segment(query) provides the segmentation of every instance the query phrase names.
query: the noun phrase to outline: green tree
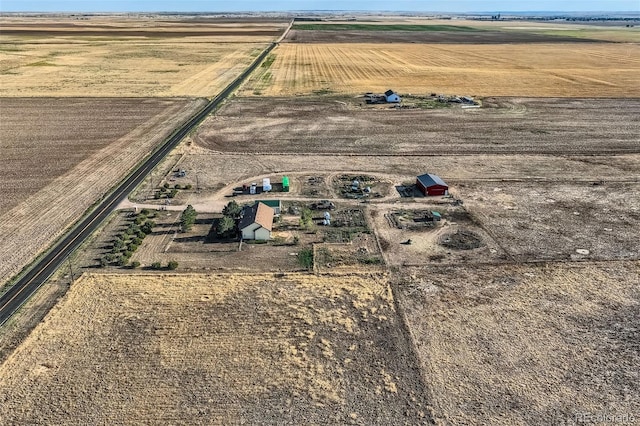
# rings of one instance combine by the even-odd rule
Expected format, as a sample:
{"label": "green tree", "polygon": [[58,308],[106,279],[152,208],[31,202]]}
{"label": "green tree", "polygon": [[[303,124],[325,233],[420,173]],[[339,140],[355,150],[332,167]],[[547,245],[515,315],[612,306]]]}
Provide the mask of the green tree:
{"label": "green tree", "polygon": [[229,217],[233,219],[238,219],[242,211],[242,207],[235,201],[231,200],[223,209],[222,212],[224,216]]}
{"label": "green tree", "polygon": [[125,247],[125,244],[123,240],[121,239],[116,239],[114,242],[113,247],[114,251],[119,251]]}
{"label": "green tree", "polygon": [[134,269],[140,267],[140,262],[138,261],[133,261],[132,263],[131,261],[130,267]]}
{"label": "green tree", "polygon": [[158,270],[162,268],[162,266],[160,262],[154,262],[149,266],[153,269]]}
{"label": "green tree", "polygon": [[174,260],[172,260],[168,262],[167,268],[170,270],[174,270],[178,268],[178,262]]}
{"label": "green tree", "polygon": [[[152,221],[148,221],[141,227],[141,231],[146,235],[151,234],[155,225],[156,224]],[[137,236],[140,237],[140,235]]]}
{"label": "green tree", "polygon": [[180,220],[181,228],[183,232],[189,231],[192,227],[195,222],[196,217],[197,213],[192,205],[188,205],[186,209],[182,212]]}
{"label": "green tree", "polygon": [[225,215],[219,220],[217,233],[221,236],[228,235],[235,229],[235,220],[230,217]]}
{"label": "green tree", "polygon": [[303,208],[301,212],[301,217],[299,223],[301,228],[305,228],[308,229],[312,227],[313,226],[313,222],[312,211],[308,208]]}
{"label": "green tree", "polygon": [[297,254],[298,261],[300,265],[310,270],[313,266],[314,258],[312,249],[306,248],[307,249],[303,249]]}

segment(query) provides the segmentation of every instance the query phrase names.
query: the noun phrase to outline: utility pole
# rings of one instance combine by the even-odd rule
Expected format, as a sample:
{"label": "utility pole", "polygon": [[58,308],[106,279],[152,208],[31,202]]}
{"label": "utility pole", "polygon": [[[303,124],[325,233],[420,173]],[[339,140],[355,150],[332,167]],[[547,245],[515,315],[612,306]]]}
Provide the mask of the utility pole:
{"label": "utility pole", "polygon": [[68,263],[71,279],[71,284],[73,284],[75,280],[74,274],[73,272],[72,265],[70,257],[67,257]]}

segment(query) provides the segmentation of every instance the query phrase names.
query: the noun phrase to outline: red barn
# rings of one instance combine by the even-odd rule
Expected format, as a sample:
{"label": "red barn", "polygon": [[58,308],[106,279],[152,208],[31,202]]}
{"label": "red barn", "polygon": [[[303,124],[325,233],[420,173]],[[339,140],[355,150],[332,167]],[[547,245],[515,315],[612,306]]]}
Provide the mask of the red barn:
{"label": "red barn", "polygon": [[431,174],[424,174],[417,177],[416,184],[418,188],[424,195],[433,196],[440,196],[448,194],[448,187],[446,183],[439,177],[435,175]]}

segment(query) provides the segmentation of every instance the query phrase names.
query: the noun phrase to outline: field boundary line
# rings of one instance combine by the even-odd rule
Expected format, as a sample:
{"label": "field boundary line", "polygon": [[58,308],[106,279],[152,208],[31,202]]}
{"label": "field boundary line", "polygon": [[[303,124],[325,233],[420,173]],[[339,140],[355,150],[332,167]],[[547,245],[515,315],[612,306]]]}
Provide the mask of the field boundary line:
{"label": "field boundary line", "polygon": [[66,259],[70,255],[88,238],[123,200],[142,183],[145,177],[194,129],[207,117],[218,109],[228,97],[232,95],[277,45],[271,42],[254,61],[224,89],[197,112],[173,130],[155,150],[134,166],[129,173],[99,199],[88,209],[60,237],[24,268],[20,273],[9,280],[9,285],[0,297],[0,326],[12,317],[58,269]]}

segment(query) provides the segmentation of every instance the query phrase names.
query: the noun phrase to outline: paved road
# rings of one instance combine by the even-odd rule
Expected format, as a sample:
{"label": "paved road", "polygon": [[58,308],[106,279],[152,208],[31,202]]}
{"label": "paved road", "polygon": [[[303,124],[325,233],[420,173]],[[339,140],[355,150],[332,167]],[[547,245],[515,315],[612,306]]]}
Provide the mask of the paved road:
{"label": "paved road", "polygon": [[187,134],[222,103],[255,69],[277,44],[272,42],[250,66],[217,96],[212,100],[200,111],[175,131],[164,144],[126,178],[114,191],[103,199],[94,210],[78,222],[73,230],[56,243],[50,251],[17,280],[13,286],[0,297],[0,325],[4,324],[42,285],[62,264],[72,252],[80,246],[112,212],[145,177]]}

